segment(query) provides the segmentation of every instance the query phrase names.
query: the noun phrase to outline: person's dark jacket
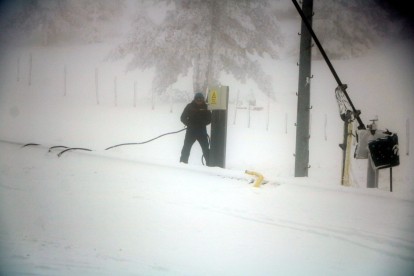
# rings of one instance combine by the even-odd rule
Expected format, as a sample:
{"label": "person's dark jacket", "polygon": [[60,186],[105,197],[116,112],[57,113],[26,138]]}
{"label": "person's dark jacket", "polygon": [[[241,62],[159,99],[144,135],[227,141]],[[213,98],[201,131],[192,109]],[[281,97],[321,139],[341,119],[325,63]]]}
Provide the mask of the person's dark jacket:
{"label": "person's dark jacket", "polygon": [[186,125],[188,130],[201,131],[206,132],[206,126],[211,123],[211,111],[207,109],[207,103],[198,104],[194,101],[190,102],[184,109],[182,114],[180,118],[182,123]]}

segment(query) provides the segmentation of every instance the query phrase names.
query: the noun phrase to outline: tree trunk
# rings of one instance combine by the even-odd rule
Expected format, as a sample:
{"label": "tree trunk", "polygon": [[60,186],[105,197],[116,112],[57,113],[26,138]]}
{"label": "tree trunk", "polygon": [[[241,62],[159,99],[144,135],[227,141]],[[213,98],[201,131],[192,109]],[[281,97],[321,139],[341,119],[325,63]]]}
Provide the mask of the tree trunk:
{"label": "tree trunk", "polygon": [[220,17],[220,10],[218,6],[217,0],[212,0],[211,5],[211,35],[209,47],[208,52],[208,57],[207,80],[207,85],[209,86],[213,86],[218,84],[218,72],[215,71],[218,69],[213,66],[215,65],[214,58],[214,53],[216,41],[216,37],[219,31]]}
{"label": "tree trunk", "polygon": [[207,50],[207,54],[203,53],[199,53],[194,59],[195,61],[193,75],[193,84],[194,92],[200,92],[204,93],[209,86],[213,86],[218,84],[216,68],[214,66],[214,52],[216,36],[218,32],[219,27],[220,9],[219,11],[217,0],[213,0],[210,2],[211,30],[211,34],[210,39]]}

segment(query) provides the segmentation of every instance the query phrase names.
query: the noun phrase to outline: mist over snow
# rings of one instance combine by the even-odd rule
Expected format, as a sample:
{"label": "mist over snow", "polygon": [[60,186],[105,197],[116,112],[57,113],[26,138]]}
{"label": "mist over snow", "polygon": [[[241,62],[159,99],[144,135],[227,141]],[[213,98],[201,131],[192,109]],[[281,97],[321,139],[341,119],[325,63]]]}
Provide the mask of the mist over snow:
{"label": "mist over snow", "polygon": [[[378,128],[398,133],[400,165],[393,168],[393,193],[390,192],[389,168],[379,171],[379,189],[366,188],[367,160],[351,159],[351,187],[341,186],[341,179],[343,126],[334,92],[337,84],[317,48],[313,48],[311,89],[310,160],[309,177],[294,178],[298,74],[300,18],[290,1],[272,1],[265,18],[278,28],[277,37],[256,36],[263,52],[251,41],[257,18],[249,18],[229,43],[214,63],[218,71],[212,74],[217,82],[230,87],[228,121],[226,169],[202,166],[201,149],[195,142],[188,165],[178,163],[185,132],[169,135],[143,145],[130,145],[104,150],[117,144],[142,142],[166,133],[184,129],[179,119],[184,106],[192,100],[194,91],[205,84],[199,73],[206,69],[207,56],[189,57],[198,49],[202,54],[207,41],[200,34],[209,34],[202,24],[209,17],[192,1],[33,1],[31,6],[24,1],[15,1],[15,5],[2,3],[0,62],[0,275],[359,275],[412,275],[414,271],[414,138],[414,70],[413,39],[407,32],[409,24],[395,12],[389,19],[384,1],[370,1],[372,14],[358,23],[359,12],[353,12],[354,0],[342,11],[339,22],[354,22],[333,27],[335,11],[344,3],[315,1],[315,31],[320,37],[342,82],[348,85],[348,92],[365,124],[378,117]],[[228,6],[219,6],[234,12],[230,17],[235,20],[248,11],[249,7],[239,7],[236,1],[228,1]],[[256,178],[244,173],[247,169],[264,175],[265,183],[258,188],[252,186]],[[376,32],[376,25],[367,23],[382,18],[384,30]],[[66,148],[54,146],[82,148],[57,155]],[[241,45],[246,45],[246,53],[234,51]],[[180,9],[180,20],[173,17],[175,9]],[[254,109],[248,109],[250,100],[257,102]],[[156,46],[163,50],[157,58]]]}

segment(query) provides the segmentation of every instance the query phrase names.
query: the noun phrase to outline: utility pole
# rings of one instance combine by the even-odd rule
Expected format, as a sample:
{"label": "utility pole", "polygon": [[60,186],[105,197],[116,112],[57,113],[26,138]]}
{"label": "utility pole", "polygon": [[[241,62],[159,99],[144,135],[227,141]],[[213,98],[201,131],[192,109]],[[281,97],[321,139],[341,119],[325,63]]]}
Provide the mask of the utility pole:
{"label": "utility pole", "polygon": [[[295,166],[295,177],[301,177],[308,176],[309,160],[309,142],[310,134],[309,130],[310,114],[310,81],[312,77],[311,74],[311,59],[312,37],[304,21],[302,19],[301,30],[299,72],[298,91],[297,95],[298,97],[297,112],[296,135]],[[313,5],[313,0],[302,0],[302,10],[309,24],[312,25]]]}
{"label": "utility pole", "polygon": [[[347,184],[346,173],[346,163],[349,158],[351,152],[345,148],[350,144],[352,128],[352,122],[355,118],[358,123],[358,129],[366,129],[366,128],[360,117],[361,111],[356,109],[346,90],[348,85],[342,83],[339,77],[312,28],[312,0],[303,0],[302,10],[296,0],[292,0],[294,5],[302,19],[302,30],[301,43],[300,66],[304,65],[301,58],[305,55],[303,51],[308,44],[304,44],[303,41],[307,41],[309,44],[309,58],[310,56],[310,41],[304,40],[304,35],[310,35],[313,39],[328,66],[336,81],[338,86],[335,92],[339,103],[339,97],[344,97],[350,108],[347,108],[345,113],[340,115],[344,122],[344,142],[340,146],[343,151],[342,185]],[[298,103],[298,116],[296,146],[295,176],[307,176],[307,172],[309,159],[308,141],[306,141],[307,144],[300,140],[308,129],[304,130],[301,129],[306,113],[302,116],[299,114],[302,113],[306,103],[301,104],[301,99],[299,96]],[[300,68],[299,81],[299,88],[298,97],[301,91],[301,82],[303,82],[304,73],[301,66]],[[305,155],[304,147],[306,146],[307,151],[307,155]],[[310,74],[310,57],[309,59],[309,76]],[[306,170],[303,169],[303,165],[306,165]],[[304,31],[305,27],[309,32]],[[309,116],[309,109],[306,115]],[[302,161],[301,158],[305,158]],[[300,154],[298,158],[298,153]]]}

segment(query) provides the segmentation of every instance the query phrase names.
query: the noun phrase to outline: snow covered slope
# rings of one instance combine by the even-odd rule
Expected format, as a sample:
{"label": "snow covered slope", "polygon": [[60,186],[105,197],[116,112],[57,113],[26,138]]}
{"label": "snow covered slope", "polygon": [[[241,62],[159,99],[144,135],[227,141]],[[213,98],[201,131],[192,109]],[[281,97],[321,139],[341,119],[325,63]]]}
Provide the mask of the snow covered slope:
{"label": "snow covered slope", "polygon": [[[334,65],[366,122],[378,115],[380,127],[399,133],[401,165],[394,169],[394,193],[388,193],[388,170],[381,172],[379,189],[365,189],[366,160],[352,160],[353,188],[340,187],[341,152],[338,146],[342,141],[342,127],[333,93],[336,84],[323,61],[313,61],[310,155],[310,178],[293,179],[294,166],[297,74],[296,58],[289,57],[276,61],[262,60],[277,92],[275,101],[270,101],[248,80],[244,85],[224,74],[221,82],[230,86],[231,99],[228,124],[227,169],[201,167],[201,151],[197,143],[193,148],[188,166],[177,164],[185,133],[167,136],[143,146],[126,146],[104,151],[107,147],[121,143],[144,141],[164,133],[183,129],[179,116],[186,102],[178,90],[192,94],[191,75],[182,77],[171,90],[172,97],[152,97],[150,90],[153,71],[124,73],[125,61],[111,63],[103,61],[112,45],[99,44],[1,49],[0,63],[0,269],[4,275],[34,274],[43,275],[360,275],[410,275],[414,270],[414,205],[414,168],[412,130],[414,125],[413,62],[410,48],[398,43],[374,50],[357,60],[334,61]],[[254,91],[261,112],[234,108],[238,90],[242,98]],[[247,169],[261,172],[269,182],[258,189],[251,186],[251,178],[243,173]],[[55,145],[88,148],[93,152],[73,151],[57,157],[58,150],[47,151]],[[38,143],[42,145],[20,148],[24,143]]]}
{"label": "snow covered slope", "polygon": [[259,188],[253,188],[249,177],[241,171],[180,165],[161,165],[148,162],[129,161],[119,153],[115,156],[105,151],[85,152],[68,152],[58,158],[55,151],[41,146],[26,146],[0,142],[0,173],[0,258],[3,275],[276,275],[410,275],[414,270],[414,245],[413,200],[404,199],[383,191],[367,191],[354,188],[328,187],[307,179],[276,178]]}

